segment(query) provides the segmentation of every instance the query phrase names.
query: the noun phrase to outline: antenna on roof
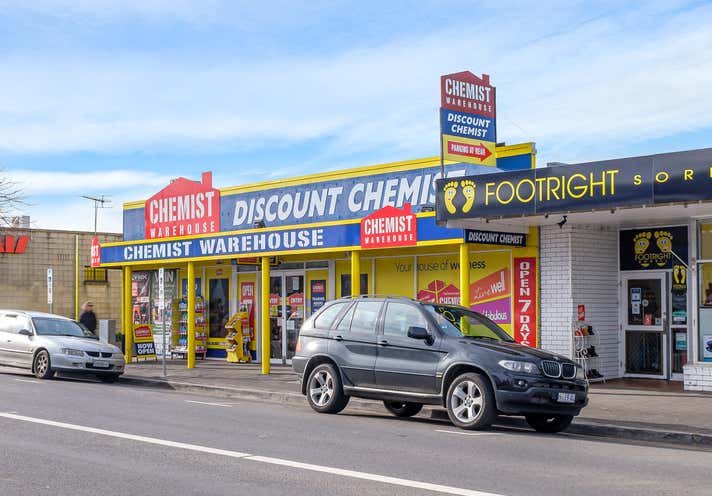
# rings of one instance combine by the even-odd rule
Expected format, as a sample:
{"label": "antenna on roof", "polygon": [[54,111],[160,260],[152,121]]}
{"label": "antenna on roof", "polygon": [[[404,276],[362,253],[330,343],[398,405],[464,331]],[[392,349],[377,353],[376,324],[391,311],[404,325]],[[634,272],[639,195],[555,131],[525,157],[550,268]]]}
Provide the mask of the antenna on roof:
{"label": "antenna on roof", "polygon": [[103,194],[99,197],[94,197],[90,196],[82,195],[82,199],[83,198],[90,200],[94,202],[94,233],[96,236],[97,230],[97,213],[99,208],[111,208],[110,202],[111,204],[111,200],[107,199]]}

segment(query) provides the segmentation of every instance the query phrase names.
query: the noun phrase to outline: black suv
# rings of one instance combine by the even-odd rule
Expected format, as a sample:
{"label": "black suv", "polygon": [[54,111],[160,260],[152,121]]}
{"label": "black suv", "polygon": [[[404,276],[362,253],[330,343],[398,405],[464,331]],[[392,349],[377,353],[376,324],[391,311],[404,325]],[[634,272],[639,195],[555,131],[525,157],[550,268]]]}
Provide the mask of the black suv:
{"label": "black suv", "polygon": [[300,377],[302,390],[312,408],[321,413],[337,413],[345,408],[351,396],[383,400],[386,408],[397,417],[409,417],[418,413],[424,404],[445,406],[453,424],[464,429],[483,429],[491,425],[497,415],[524,415],[530,426],[541,432],[558,432],[566,428],[587,403],[587,383],[582,369],[567,358],[515,343],[503,329],[483,315],[460,306],[432,304],[401,297],[358,296],[329,302],[302,325],[292,365]]}

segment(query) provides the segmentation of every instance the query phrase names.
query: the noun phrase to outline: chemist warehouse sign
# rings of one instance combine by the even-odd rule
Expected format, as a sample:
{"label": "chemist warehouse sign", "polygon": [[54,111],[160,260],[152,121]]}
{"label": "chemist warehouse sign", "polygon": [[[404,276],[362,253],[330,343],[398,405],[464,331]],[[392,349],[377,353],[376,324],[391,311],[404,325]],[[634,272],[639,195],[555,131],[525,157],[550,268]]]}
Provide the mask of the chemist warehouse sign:
{"label": "chemist warehouse sign", "polygon": [[[151,262],[191,258],[220,258],[244,255],[270,255],[287,253],[302,250],[323,250],[358,247],[361,242],[361,234],[365,224],[354,221],[336,225],[318,225],[309,227],[268,230],[257,229],[246,232],[202,236],[193,238],[114,243],[102,245],[100,254],[102,266],[140,262]],[[372,247],[385,247],[396,240],[402,245],[416,245],[415,241],[408,236],[417,236],[417,242],[452,240],[463,236],[462,230],[444,228],[435,225],[432,216],[416,217],[406,207],[393,221],[389,218],[382,222],[375,221],[372,216],[367,228],[372,238]],[[392,206],[383,213],[392,216]]]}
{"label": "chemist warehouse sign", "polygon": [[439,180],[436,206],[438,222],[462,218],[487,218],[558,213],[671,203],[712,200],[712,148],[699,150],[564,166],[472,176],[455,180]]}

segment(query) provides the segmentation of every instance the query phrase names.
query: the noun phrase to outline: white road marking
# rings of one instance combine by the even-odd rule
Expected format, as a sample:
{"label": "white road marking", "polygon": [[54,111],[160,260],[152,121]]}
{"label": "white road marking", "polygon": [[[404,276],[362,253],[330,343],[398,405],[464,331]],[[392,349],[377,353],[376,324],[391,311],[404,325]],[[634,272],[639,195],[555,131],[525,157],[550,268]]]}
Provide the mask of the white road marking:
{"label": "white road marking", "polygon": [[15,381],[22,382],[37,384],[45,384],[37,380],[25,379],[14,379]]}
{"label": "white road marking", "polygon": [[504,496],[499,494],[436,484],[375,474],[306,463],[277,458],[268,457],[192,444],[176,442],[172,441],[73,424],[7,413],[0,412],[0,417],[14,420],[27,422],[71,430],[90,433],[162,446],[188,450],[247,460],[253,462],[271,464],[351,478],[359,479],[405,487],[463,496]]}
{"label": "white road marking", "polygon": [[189,400],[185,400],[186,402],[196,404],[200,404],[212,406],[229,407],[234,406],[231,404],[227,404],[210,402],[206,402]]}
{"label": "white road marking", "polygon": [[499,433],[491,432],[465,432],[461,431],[443,430],[436,429],[435,432],[436,432],[459,435],[470,436],[479,436],[492,435],[496,435]]}

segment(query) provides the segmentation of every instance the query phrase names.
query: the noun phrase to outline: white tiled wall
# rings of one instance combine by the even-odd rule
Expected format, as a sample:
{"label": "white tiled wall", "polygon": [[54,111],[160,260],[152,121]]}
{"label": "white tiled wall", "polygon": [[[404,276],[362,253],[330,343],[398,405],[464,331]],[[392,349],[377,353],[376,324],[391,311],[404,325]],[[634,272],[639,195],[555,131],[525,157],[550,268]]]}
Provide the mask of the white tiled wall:
{"label": "white tiled wall", "polygon": [[692,391],[712,391],[712,363],[698,363],[696,364],[688,364],[684,366],[684,389]]}
{"label": "white tiled wall", "polygon": [[578,304],[584,304],[586,309],[586,321],[592,325],[599,341],[596,350],[600,357],[595,367],[607,378],[619,377],[619,342],[618,321],[619,277],[618,273],[617,230],[598,226],[566,226],[562,229],[556,225],[542,227],[540,243],[541,249],[541,303],[540,307],[541,347],[571,357],[571,333],[576,318]]}

